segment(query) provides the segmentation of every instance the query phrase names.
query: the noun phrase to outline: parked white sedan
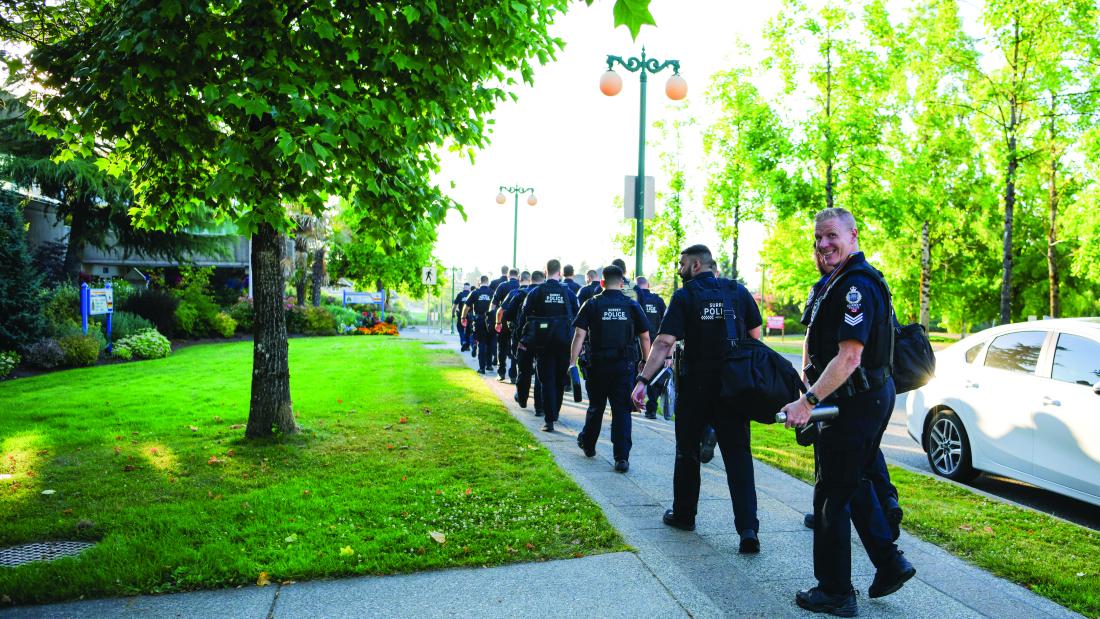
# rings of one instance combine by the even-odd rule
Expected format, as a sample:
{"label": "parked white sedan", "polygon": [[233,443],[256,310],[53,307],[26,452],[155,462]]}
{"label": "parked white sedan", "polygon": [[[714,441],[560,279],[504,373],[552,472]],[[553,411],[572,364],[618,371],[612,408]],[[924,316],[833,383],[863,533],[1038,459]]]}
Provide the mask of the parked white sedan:
{"label": "parked white sedan", "polygon": [[984,471],[1012,478],[1100,506],[1100,317],[1026,322],[999,326],[968,337],[938,353],[936,375],[927,385],[907,395],[908,433],[923,447],[934,473],[963,482]]}

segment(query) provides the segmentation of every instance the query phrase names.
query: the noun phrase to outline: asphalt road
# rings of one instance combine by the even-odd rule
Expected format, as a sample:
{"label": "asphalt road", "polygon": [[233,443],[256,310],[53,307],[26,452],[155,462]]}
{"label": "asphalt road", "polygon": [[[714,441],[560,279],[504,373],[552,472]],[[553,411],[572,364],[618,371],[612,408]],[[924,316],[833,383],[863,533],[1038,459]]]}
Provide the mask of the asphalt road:
{"label": "asphalt road", "polygon": [[[983,474],[966,485],[981,491],[1064,519],[1100,532],[1100,507],[1038,488],[1029,484],[995,475]],[[904,394],[898,400],[882,442],[883,453],[889,462],[904,465],[912,469],[931,474],[931,470],[924,452],[918,443],[908,436]],[[796,355],[784,354],[797,368],[801,359]],[[902,502],[904,508],[904,496]]]}

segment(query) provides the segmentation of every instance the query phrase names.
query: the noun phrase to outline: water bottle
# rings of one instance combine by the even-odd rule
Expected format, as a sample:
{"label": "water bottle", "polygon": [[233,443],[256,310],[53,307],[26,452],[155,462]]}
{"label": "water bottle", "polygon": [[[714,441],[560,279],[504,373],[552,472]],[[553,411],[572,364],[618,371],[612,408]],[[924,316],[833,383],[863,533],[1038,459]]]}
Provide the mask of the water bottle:
{"label": "water bottle", "polygon": [[[833,405],[824,405],[814,408],[808,421],[807,425],[822,421],[834,420],[839,414],[839,410],[837,406]],[[779,411],[775,417],[776,423],[785,424],[787,420],[787,414],[783,411]]]}

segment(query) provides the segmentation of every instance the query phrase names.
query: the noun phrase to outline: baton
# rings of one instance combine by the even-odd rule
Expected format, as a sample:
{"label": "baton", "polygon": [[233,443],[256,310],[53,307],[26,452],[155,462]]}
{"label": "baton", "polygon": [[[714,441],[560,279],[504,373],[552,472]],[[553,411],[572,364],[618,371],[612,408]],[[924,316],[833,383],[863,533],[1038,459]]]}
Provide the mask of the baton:
{"label": "baton", "polygon": [[[821,421],[833,420],[839,416],[839,408],[834,405],[818,406],[813,410],[807,422],[807,425]],[[776,414],[775,419],[776,423],[785,424],[787,420],[787,415],[785,411],[781,411]]]}

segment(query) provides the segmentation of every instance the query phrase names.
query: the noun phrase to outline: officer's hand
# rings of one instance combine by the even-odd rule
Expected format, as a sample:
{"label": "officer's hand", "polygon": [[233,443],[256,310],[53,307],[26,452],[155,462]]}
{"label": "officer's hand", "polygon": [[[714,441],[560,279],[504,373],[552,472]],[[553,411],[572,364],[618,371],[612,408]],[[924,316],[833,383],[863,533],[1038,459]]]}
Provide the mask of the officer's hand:
{"label": "officer's hand", "polygon": [[465,327],[467,326],[467,319],[464,318],[460,320],[462,326]]}
{"label": "officer's hand", "polygon": [[520,350],[526,350],[526,346],[521,342],[517,344],[517,348]]}
{"label": "officer's hand", "polygon": [[637,381],[631,394],[631,398],[636,410],[640,411],[645,410],[645,406],[647,399],[647,392],[646,385]]}
{"label": "officer's hand", "polygon": [[502,325],[498,324],[496,325],[495,326],[495,330],[497,333],[501,333],[502,329]]}
{"label": "officer's hand", "polygon": [[787,428],[799,427],[805,425],[808,421],[814,407],[801,396],[797,401],[789,403],[780,410],[787,413],[787,420],[785,424]]}
{"label": "officer's hand", "polygon": [[664,367],[669,368],[671,368],[673,363],[673,359],[671,357],[667,357],[664,363]]}

